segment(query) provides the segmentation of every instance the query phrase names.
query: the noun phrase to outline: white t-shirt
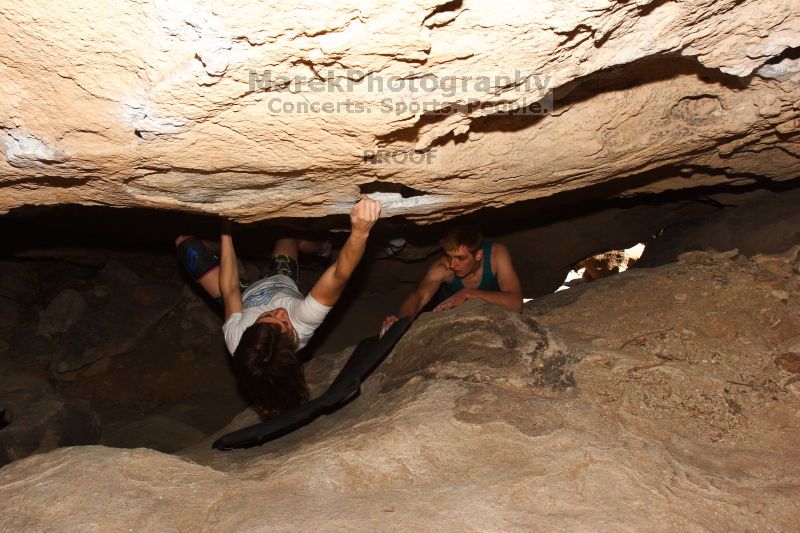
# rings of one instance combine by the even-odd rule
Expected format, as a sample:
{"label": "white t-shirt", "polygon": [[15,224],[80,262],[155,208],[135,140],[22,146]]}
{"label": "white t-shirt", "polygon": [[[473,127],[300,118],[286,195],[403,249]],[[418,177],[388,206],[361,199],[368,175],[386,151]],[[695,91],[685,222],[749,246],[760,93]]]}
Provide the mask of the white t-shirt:
{"label": "white t-shirt", "polygon": [[298,350],[304,347],[332,308],[319,303],[310,294],[304,297],[299,291],[294,281],[285,275],[275,275],[258,281],[246,289],[242,296],[243,304],[243,310],[239,313],[232,313],[223,325],[224,338],[229,352],[233,355],[245,330],[256,322],[259,316],[265,312],[275,309],[285,308],[298,337]]}

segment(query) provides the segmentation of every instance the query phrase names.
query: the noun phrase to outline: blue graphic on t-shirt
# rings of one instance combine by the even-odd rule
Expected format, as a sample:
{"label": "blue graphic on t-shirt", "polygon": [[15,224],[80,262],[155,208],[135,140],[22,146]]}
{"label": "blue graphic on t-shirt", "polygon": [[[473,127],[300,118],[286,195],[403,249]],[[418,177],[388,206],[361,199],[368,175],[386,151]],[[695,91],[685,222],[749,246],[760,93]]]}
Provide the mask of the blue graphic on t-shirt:
{"label": "blue graphic on t-shirt", "polygon": [[271,300],[280,290],[282,286],[276,285],[270,285],[262,289],[255,291],[247,296],[243,302],[243,308],[246,308],[262,306],[266,306]]}

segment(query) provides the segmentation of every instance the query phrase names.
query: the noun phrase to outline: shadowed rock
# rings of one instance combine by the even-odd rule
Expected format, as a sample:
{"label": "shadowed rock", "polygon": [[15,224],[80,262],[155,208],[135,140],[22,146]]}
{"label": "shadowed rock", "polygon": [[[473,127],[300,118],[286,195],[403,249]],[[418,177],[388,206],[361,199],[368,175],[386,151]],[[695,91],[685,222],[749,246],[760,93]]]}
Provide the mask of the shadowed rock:
{"label": "shadowed rock", "polygon": [[73,289],[64,289],[50,302],[40,318],[38,330],[39,335],[50,336],[66,332],[79,320],[87,310],[88,306],[84,298],[78,292]]}
{"label": "shadowed rock", "polygon": [[65,400],[56,396],[47,381],[31,375],[18,373],[4,364],[0,381],[0,407],[9,411],[13,417],[11,423],[0,431],[0,466],[36,453],[42,453],[58,447],[91,444],[98,442],[101,434],[100,418],[91,410],[86,400]]}
{"label": "shadowed rock", "polygon": [[163,285],[148,285],[132,286],[119,284],[115,286],[105,302],[87,312],[61,339],[62,352],[54,358],[52,368],[57,378],[59,374],[77,371],[100,359],[124,353],[132,349],[138,339],[178,303],[180,292],[179,288]]}

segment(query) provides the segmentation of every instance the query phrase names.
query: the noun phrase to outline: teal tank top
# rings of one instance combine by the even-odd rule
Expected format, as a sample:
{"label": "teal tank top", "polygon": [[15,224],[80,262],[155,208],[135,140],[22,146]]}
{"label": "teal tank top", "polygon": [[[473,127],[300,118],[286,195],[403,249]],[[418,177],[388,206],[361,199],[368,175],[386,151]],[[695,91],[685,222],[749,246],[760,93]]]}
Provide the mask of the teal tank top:
{"label": "teal tank top", "polygon": [[[477,289],[487,291],[500,291],[500,287],[491,267],[491,257],[492,241],[485,241],[482,243],[483,257],[483,269],[481,281]],[[455,294],[464,288],[462,280],[455,275],[454,278],[450,283],[442,283],[436,295],[435,302],[437,304]]]}

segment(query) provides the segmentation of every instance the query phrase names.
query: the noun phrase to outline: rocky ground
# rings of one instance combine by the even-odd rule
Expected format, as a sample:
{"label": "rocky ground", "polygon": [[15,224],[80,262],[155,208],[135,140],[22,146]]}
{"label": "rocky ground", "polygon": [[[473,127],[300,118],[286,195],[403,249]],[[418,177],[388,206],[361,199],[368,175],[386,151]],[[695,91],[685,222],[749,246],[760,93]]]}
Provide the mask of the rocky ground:
{"label": "rocky ground", "polygon": [[[16,461],[0,470],[0,530],[60,530],[92,531],[163,530],[221,531],[381,529],[739,531],[752,530],[785,531],[795,528],[800,504],[800,362],[800,248],[781,256],[742,257],[734,253],[694,252],[667,266],[633,270],[530,302],[521,316],[477,302],[446,313],[422,315],[363,389],[361,397],[342,409],[289,436],[259,448],[223,453],[210,450],[212,437],[173,456],[147,449],[119,450],[96,445],[66,448]],[[350,352],[346,350],[310,361],[308,373],[318,393]],[[224,432],[256,421],[254,413],[244,410]]]}

